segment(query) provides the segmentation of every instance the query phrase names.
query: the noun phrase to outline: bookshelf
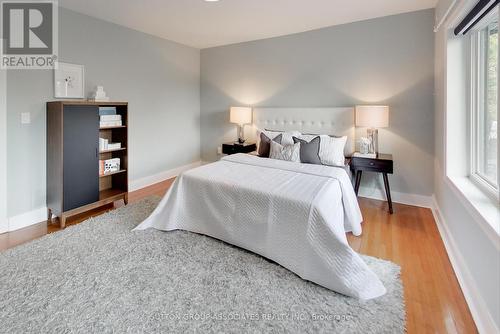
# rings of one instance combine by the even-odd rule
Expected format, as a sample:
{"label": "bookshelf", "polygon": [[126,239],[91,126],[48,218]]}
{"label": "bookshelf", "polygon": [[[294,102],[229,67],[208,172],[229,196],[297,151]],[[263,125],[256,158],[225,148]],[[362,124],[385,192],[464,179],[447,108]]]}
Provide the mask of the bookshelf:
{"label": "bookshelf", "polygon": [[[120,200],[128,204],[128,102],[53,101],[47,103],[47,201],[48,215],[49,221],[53,214],[59,217],[60,224],[64,229],[67,218]],[[115,107],[117,115],[121,115],[122,126],[116,126],[101,128],[99,120],[99,107]],[[120,170],[99,176],[99,160],[109,160],[107,159],[120,158]],[[99,151],[99,138],[104,138],[112,142],[121,142],[121,148]]]}

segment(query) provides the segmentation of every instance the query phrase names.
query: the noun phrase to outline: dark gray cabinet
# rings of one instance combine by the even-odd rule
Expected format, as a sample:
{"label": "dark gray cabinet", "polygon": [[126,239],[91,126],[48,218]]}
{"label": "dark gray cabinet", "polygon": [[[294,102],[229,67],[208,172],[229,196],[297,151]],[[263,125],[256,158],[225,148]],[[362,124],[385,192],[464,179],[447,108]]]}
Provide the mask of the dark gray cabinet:
{"label": "dark gray cabinet", "polygon": [[96,202],[99,200],[99,130],[99,113],[97,106],[71,106],[64,107],[63,114],[63,161],[64,171],[63,176],[64,198],[64,212]]}

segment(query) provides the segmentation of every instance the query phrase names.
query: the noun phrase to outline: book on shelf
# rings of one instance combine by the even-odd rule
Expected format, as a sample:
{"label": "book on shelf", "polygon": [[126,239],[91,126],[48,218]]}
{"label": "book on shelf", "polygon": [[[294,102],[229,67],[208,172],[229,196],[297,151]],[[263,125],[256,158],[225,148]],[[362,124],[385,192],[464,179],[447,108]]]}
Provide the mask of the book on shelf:
{"label": "book on shelf", "polygon": [[107,150],[114,150],[121,149],[121,143],[108,143],[107,146]]}
{"label": "book on shelf", "polygon": [[111,127],[115,127],[122,126],[122,122],[121,120],[119,121],[100,121],[100,127],[102,128]]}
{"label": "book on shelf", "polygon": [[100,151],[104,151],[108,150],[109,141],[108,139],[100,138],[99,139],[99,149]]}
{"label": "book on shelf", "polygon": [[105,161],[103,160],[99,160],[99,176],[103,176],[104,175]]}
{"label": "book on shelf", "polygon": [[99,107],[99,114],[100,116],[107,115],[116,115],[116,107],[110,106],[106,106],[102,107]]}
{"label": "book on shelf", "polygon": [[100,115],[100,120],[101,122],[110,121],[120,121],[122,120],[122,116],[118,114],[114,114],[116,115]]}

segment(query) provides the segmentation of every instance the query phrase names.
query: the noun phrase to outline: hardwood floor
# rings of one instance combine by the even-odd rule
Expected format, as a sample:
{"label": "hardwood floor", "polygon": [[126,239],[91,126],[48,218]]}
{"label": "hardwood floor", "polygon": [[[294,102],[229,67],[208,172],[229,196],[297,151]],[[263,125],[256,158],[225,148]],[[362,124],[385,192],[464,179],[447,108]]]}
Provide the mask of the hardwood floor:
{"label": "hardwood floor", "polygon": [[[408,206],[394,203],[395,215],[389,215],[386,202],[360,198],[360,204],[365,221],[363,225],[363,235],[359,237],[348,235],[349,244],[360,253],[393,261],[401,266],[407,317],[407,333],[476,333],[477,330],[449,260],[432,215],[429,209]],[[59,230],[56,224],[48,225],[44,222],[24,229],[0,235],[0,251],[10,248]],[[169,180],[129,194],[129,203],[136,202],[145,197],[153,195],[162,196],[174,180]],[[75,224],[114,208],[109,207],[71,218],[66,225]],[[115,207],[123,206],[123,203],[115,203]]]}
{"label": "hardwood floor", "polygon": [[407,327],[408,333],[478,333],[475,325],[448,257],[430,209],[416,207],[398,204],[394,204],[395,213],[391,216],[387,211],[387,206],[385,202],[360,198],[360,204],[365,222],[363,224],[363,233],[362,237],[347,236],[352,248],[360,253],[392,261],[400,265],[403,283],[407,315]]}

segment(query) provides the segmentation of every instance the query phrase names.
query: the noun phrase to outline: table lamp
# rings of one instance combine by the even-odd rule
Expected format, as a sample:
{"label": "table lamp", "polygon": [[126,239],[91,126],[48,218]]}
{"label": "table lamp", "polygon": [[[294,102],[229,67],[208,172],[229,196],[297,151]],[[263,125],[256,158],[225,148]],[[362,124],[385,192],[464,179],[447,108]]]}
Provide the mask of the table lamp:
{"label": "table lamp", "polygon": [[369,105],[364,106],[356,106],[356,127],[367,127],[367,135],[371,142],[370,149],[370,153],[378,154],[378,128],[384,128],[389,126],[389,106]]}
{"label": "table lamp", "polygon": [[244,135],[244,125],[252,123],[252,108],[246,107],[230,107],[230,122],[238,125],[238,143],[242,144],[245,142]]}

